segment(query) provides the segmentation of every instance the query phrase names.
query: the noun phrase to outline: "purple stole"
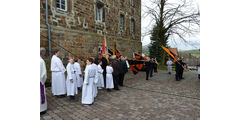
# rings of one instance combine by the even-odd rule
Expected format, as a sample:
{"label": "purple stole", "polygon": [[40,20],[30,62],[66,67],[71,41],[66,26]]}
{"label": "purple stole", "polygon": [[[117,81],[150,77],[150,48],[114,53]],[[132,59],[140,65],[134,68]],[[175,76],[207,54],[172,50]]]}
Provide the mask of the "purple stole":
{"label": "purple stole", "polygon": [[40,85],[41,97],[41,104],[44,104],[45,102],[45,97],[44,90],[44,86],[40,81]]}

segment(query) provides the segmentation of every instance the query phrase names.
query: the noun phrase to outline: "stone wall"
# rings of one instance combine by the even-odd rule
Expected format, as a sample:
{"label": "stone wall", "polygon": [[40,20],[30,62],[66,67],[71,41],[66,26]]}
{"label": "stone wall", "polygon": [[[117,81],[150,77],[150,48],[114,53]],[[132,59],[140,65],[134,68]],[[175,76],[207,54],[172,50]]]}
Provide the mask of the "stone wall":
{"label": "stone wall", "polygon": [[[117,45],[117,49],[125,56],[132,58],[132,52],[142,53],[141,32],[141,0],[133,0],[134,5],[131,5],[131,0],[67,0],[67,10],[63,11],[56,8],[56,0],[48,0],[48,11],[49,15],[48,17],[48,21],[51,26],[51,39],[68,50],[84,59],[88,57],[95,57],[98,51],[98,48],[102,46],[103,38],[103,32],[106,31],[106,37],[108,46],[112,48],[114,39]],[[42,36],[47,36],[47,32],[45,8],[45,0],[40,0],[40,28],[41,40],[40,42],[41,46],[48,48],[48,40]],[[104,4],[105,16],[105,22],[100,22],[96,20],[96,2],[100,2]],[[130,23],[131,19],[135,19],[135,32],[130,34]],[[120,30],[120,14],[124,14],[124,28]],[[66,52],[62,51],[60,56],[71,56]],[[52,50],[59,48],[59,47],[52,43]]]}

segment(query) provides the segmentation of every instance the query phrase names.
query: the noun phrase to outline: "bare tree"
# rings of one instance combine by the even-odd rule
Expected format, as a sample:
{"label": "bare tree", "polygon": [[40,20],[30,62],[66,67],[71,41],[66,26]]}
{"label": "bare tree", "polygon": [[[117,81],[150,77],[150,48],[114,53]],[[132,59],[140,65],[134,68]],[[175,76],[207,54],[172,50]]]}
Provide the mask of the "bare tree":
{"label": "bare tree", "polygon": [[[198,32],[199,32],[200,22],[200,10],[195,8],[192,0],[149,0],[149,2],[151,2],[153,6],[149,7],[151,6],[142,5],[147,8],[147,10],[143,15],[143,17],[149,16],[149,15],[153,18],[152,21],[159,25],[159,29],[165,37],[164,39],[168,40],[169,37],[172,37],[177,36],[183,40],[186,41],[185,36],[188,35],[190,36]],[[151,33],[148,30],[147,33]],[[147,35],[146,33],[143,34]],[[171,2],[176,2],[174,3]]]}
{"label": "bare tree", "polygon": [[188,42],[185,38],[187,35],[190,36],[194,35],[195,33],[199,32],[200,22],[200,11],[194,7],[193,1],[189,0],[150,0],[147,2],[151,2],[151,6],[144,5],[142,6],[147,8],[142,17],[150,16],[152,18],[151,22],[155,22],[153,23],[155,24],[153,29],[142,34],[147,35],[149,33],[153,34],[152,33],[157,30],[157,40],[155,36],[154,39],[151,39],[151,43],[154,44],[166,45],[166,44],[170,38],[173,39],[177,37],[181,38],[184,42]]}

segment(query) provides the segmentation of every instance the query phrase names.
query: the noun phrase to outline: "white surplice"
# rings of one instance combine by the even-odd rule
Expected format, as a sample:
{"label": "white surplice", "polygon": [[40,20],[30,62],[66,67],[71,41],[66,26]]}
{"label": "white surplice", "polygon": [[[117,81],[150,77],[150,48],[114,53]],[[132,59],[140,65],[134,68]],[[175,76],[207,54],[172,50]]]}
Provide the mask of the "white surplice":
{"label": "white surplice", "polygon": [[[67,96],[75,96],[73,95],[78,94],[77,83],[77,79],[74,67],[74,64],[68,63],[67,68],[66,66],[67,72],[67,77],[66,84],[67,92]],[[70,81],[72,78],[73,82]]]}
{"label": "white surplice", "polygon": [[94,80],[93,89],[93,93],[94,97],[96,97],[98,93],[97,85],[98,81],[98,66],[94,63],[91,65],[95,68],[96,72],[96,75]]}
{"label": "white surplice", "polygon": [[106,69],[106,74],[107,72],[106,77],[106,88],[114,88],[113,78],[112,74],[113,72],[113,68],[111,66],[107,66]]}
{"label": "white surplice", "polygon": [[168,72],[172,72],[172,61],[170,60],[167,61],[168,68]]}
{"label": "white surplice", "polygon": [[51,64],[52,78],[52,91],[53,95],[61,95],[66,94],[66,85],[65,76],[64,72],[66,71],[65,67],[63,65],[62,61],[56,56],[54,54],[51,60]]}
{"label": "white surplice", "polygon": [[47,78],[47,74],[46,67],[44,60],[40,57],[40,81],[44,87],[44,89],[45,103],[43,104],[41,104],[41,90],[40,93],[40,112],[47,110],[47,101],[46,97],[45,84]]}
{"label": "white surplice", "polygon": [[104,83],[103,72],[104,71],[101,66],[102,65],[98,65],[98,75],[97,73],[98,77],[98,80],[97,87],[102,87],[103,88],[104,87]]}
{"label": "white surplice", "polygon": [[77,82],[77,87],[81,87],[83,85],[83,81],[81,68],[79,63],[77,61],[76,63],[75,61],[74,66],[76,72]]}
{"label": "white surplice", "polygon": [[93,89],[94,85],[93,86],[94,82],[94,81],[96,77],[95,78],[96,74],[96,70],[94,66],[92,65],[87,65],[85,69],[84,81],[82,91],[82,104],[92,104],[94,101]]}

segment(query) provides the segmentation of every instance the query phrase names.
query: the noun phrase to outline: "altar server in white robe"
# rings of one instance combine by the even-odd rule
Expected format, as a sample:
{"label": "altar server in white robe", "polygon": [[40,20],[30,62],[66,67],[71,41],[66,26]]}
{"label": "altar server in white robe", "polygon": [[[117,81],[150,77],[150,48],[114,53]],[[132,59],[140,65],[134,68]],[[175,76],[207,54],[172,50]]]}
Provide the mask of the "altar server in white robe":
{"label": "altar server in white robe", "polygon": [[78,89],[79,88],[83,85],[83,81],[82,74],[81,67],[79,63],[80,59],[76,59],[74,64],[75,72],[76,70],[77,84]]}
{"label": "altar server in white robe", "polygon": [[[92,63],[93,68],[94,67],[96,71],[96,75],[94,81],[93,88],[93,92],[94,98],[97,96],[98,92],[97,88],[98,78],[98,66],[94,63]],[[92,57],[92,59],[93,59],[93,58]]]}
{"label": "altar server in white robe", "polygon": [[172,62],[170,58],[169,57],[167,62],[168,70],[168,74],[171,74],[172,72]]}
{"label": "altar server in white robe", "polygon": [[88,58],[88,60],[86,62],[87,65],[84,72],[85,72],[84,79],[84,81],[82,91],[82,104],[86,105],[90,105],[93,104],[94,100],[93,90],[94,84],[93,86],[96,74],[96,70],[94,66],[92,65],[93,61],[93,59],[92,58]]}
{"label": "altar server in white robe", "polygon": [[47,101],[46,97],[45,84],[47,78],[47,74],[46,67],[44,60],[42,59],[45,55],[46,51],[45,48],[40,48],[40,114],[42,114],[46,113],[47,107]]}
{"label": "altar server in white robe", "polygon": [[104,84],[103,71],[104,71],[101,66],[102,65],[102,61],[100,60],[98,60],[98,80],[97,87],[100,89],[104,88]]}
{"label": "altar server in white robe", "polygon": [[113,73],[113,69],[111,65],[111,61],[108,66],[106,68],[106,74],[107,72],[106,77],[106,85],[107,91],[111,92],[109,91],[112,91],[110,89],[114,88],[113,78],[112,73]]}
{"label": "altar server in white robe", "polygon": [[76,72],[74,66],[74,60],[73,58],[69,58],[69,62],[66,68],[67,70],[67,77],[66,84],[67,92],[67,96],[70,96],[70,100],[74,100],[75,99],[75,95],[78,94],[77,83],[77,77]]}
{"label": "altar server in white robe", "polygon": [[59,56],[60,52],[61,51],[57,50],[54,53],[54,54],[51,60],[51,64],[52,78],[52,91],[53,95],[56,95],[58,97],[64,97],[66,93],[66,87],[65,74],[64,74],[66,70],[62,62],[58,56]]}

